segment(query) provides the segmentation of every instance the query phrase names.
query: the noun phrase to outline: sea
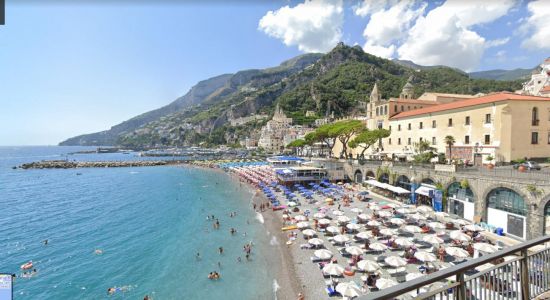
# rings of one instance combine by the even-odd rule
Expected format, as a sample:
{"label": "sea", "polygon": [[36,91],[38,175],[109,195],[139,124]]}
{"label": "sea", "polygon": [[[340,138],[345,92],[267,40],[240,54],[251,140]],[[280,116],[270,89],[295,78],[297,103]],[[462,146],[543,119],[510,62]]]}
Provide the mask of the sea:
{"label": "sea", "polygon": [[[145,159],[133,153],[89,154],[70,154],[78,151],[95,149],[88,147],[37,146],[33,147],[0,147],[0,273],[16,274],[13,291],[14,299],[142,299],[146,294],[152,299],[274,299],[276,283],[273,262],[264,258],[272,256],[271,239],[262,224],[263,220],[250,208],[254,191],[220,171],[181,166],[24,170],[11,168],[26,162],[60,159],[77,160],[118,160]],[[23,276],[20,265],[31,260],[37,271],[30,277]],[[250,241],[253,245],[251,260],[246,261],[243,246]],[[220,222],[220,230],[213,229],[213,221],[207,219],[207,215],[214,215]],[[214,270],[220,274],[220,280],[211,280],[206,277]],[[116,293],[108,296],[107,289],[115,286]],[[236,228],[237,234],[230,234],[230,228]],[[230,217],[230,212],[237,212],[236,217]]]}

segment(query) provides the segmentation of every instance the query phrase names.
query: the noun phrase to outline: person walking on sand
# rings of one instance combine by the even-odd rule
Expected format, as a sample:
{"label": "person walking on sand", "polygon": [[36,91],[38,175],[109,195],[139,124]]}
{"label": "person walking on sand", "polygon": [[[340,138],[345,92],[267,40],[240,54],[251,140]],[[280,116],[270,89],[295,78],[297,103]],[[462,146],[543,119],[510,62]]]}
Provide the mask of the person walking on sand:
{"label": "person walking on sand", "polygon": [[305,300],[305,296],[301,293],[299,293],[298,296],[297,300]]}

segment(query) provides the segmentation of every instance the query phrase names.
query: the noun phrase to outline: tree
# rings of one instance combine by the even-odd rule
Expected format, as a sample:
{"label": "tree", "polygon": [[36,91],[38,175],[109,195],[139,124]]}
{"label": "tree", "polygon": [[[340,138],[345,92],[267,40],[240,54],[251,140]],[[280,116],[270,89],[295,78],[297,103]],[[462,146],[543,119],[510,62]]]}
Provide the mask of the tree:
{"label": "tree", "polygon": [[338,138],[342,145],[342,149],[340,155],[341,156],[347,156],[348,143],[352,137],[366,128],[365,124],[358,120],[345,120],[347,121],[342,121],[334,123],[335,127],[333,128],[334,134],[337,134]]}
{"label": "tree", "polygon": [[293,148],[296,154],[301,153],[301,149],[307,145],[306,141],[302,139],[298,139],[289,143],[286,147],[289,148]]}
{"label": "tree", "polygon": [[350,141],[348,142],[348,146],[353,149],[358,148],[362,148],[360,155],[360,157],[364,157],[364,152],[368,149],[373,145],[380,139],[389,137],[390,131],[386,129],[381,129],[371,130],[365,129],[362,131]]}
{"label": "tree", "polygon": [[453,136],[449,135],[444,138],[444,140],[446,145],[448,146],[449,150],[449,163],[452,159],[452,146],[453,146],[455,142],[455,138]]}
{"label": "tree", "polygon": [[329,149],[329,157],[332,157],[332,151],[339,134],[339,132],[337,129],[337,123],[333,123],[329,124],[326,124],[321,126],[316,129],[314,133],[315,141],[319,141],[324,143],[326,144],[328,149]]}
{"label": "tree", "polygon": [[417,162],[422,163],[426,163],[430,162],[432,158],[436,156],[435,151],[436,149],[432,147],[428,141],[424,140],[418,142],[413,144],[414,148],[414,152],[416,153],[414,156],[414,161]]}

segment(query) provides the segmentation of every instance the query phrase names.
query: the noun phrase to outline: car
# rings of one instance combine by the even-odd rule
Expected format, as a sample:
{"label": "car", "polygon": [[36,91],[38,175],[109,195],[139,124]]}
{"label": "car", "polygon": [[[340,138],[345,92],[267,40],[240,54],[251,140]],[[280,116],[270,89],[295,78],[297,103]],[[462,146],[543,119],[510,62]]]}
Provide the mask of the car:
{"label": "car", "polygon": [[541,169],[540,165],[536,162],[532,161],[526,161],[526,162],[518,164],[513,165],[514,170],[519,168],[519,166],[523,166],[528,170],[541,170]]}

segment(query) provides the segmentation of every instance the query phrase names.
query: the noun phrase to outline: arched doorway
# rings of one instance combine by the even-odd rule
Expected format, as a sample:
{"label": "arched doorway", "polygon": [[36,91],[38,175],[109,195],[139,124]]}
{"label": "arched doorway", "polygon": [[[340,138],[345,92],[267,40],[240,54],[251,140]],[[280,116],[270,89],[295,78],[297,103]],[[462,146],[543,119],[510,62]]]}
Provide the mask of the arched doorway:
{"label": "arched doorway", "polygon": [[366,178],[364,179],[374,179],[375,177],[375,173],[372,171],[367,171],[366,174]]}
{"label": "arched doorway", "polygon": [[505,233],[513,235],[520,238],[525,238],[526,234],[526,228],[527,206],[523,197],[515,191],[511,189],[503,187],[499,187],[490,191],[486,197],[487,205],[487,223],[494,226],[502,228]]}
{"label": "arched doorway", "polygon": [[356,183],[360,183],[363,182],[363,176],[361,171],[360,170],[356,170],[354,174],[354,180]]}
{"label": "arched doorway", "polygon": [[427,178],[423,178],[421,181],[421,183],[432,185],[435,185],[435,181],[430,178],[426,177]]}
{"label": "arched doorway", "polygon": [[471,221],[473,221],[474,217],[474,195],[471,189],[467,185],[466,183],[453,182],[447,189],[447,196],[449,212],[451,214],[453,214]]}
{"label": "arched doorway", "polygon": [[411,185],[410,180],[407,176],[403,175],[402,175],[398,177],[397,178],[395,184],[396,186],[400,187],[409,191],[411,190]]}
{"label": "arched doorway", "polygon": [[389,185],[389,175],[387,173],[383,173],[380,175],[379,182],[385,183],[388,183]]}

